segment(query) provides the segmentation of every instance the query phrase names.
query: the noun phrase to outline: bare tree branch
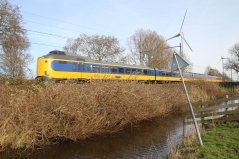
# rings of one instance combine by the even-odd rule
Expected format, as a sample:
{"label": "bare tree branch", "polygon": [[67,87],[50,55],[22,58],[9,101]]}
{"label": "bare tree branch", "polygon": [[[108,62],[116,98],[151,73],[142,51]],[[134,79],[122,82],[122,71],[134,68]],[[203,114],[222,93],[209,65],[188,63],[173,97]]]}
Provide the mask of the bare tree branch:
{"label": "bare tree branch", "polygon": [[13,6],[6,0],[0,0],[0,49],[0,73],[9,76],[14,77],[21,76],[19,77],[24,77],[25,75],[25,71],[27,67],[27,65],[32,59],[33,58],[29,54],[25,53],[26,50],[29,46],[28,40],[26,36],[26,33],[22,26],[22,18],[20,14],[19,8],[15,6]]}
{"label": "bare tree branch", "polygon": [[225,65],[226,69],[232,69],[236,71],[237,72],[239,72],[239,43],[236,44],[231,48],[229,52],[231,56],[228,61]]}
{"label": "bare tree branch", "polygon": [[130,53],[128,56],[131,61],[130,62],[134,64],[139,64],[145,66],[152,67],[160,69],[167,69],[170,67],[172,58],[172,50],[170,49],[165,49],[167,46],[166,41],[160,36],[155,32],[150,30],[141,30],[143,29],[136,31],[136,33],[131,36],[129,42],[129,47]]}
{"label": "bare tree branch", "polygon": [[63,49],[68,53],[79,54],[84,56],[88,56],[90,58],[98,61],[113,62],[118,62],[123,58],[122,53],[125,50],[120,47],[118,40],[114,37],[113,36],[95,35],[89,36],[85,34],[81,34],[79,37],[73,40],[73,39],[68,40],[66,45]]}

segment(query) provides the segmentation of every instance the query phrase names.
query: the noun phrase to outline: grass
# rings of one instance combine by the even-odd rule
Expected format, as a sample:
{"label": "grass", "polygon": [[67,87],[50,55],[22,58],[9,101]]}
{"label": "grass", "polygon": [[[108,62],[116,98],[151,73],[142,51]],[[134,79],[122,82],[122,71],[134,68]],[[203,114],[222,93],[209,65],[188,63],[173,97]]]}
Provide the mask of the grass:
{"label": "grass", "polygon": [[[60,83],[39,83],[36,81],[30,81],[15,79],[0,79],[0,150],[3,151],[10,149],[32,149],[56,143],[63,140],[76,141],[91,137],[93,135],[97,135],[116,132],[132,124],[137,124],[142,121],[151,119],[155,117],[163,117],[169,114],[177,114],[185,112],[188,108],[184,106],[186,101],[181,84],[154,85],[152,84],[139,84],[135,82],[121,81],[93,81],[89,83],[82,84],[78,84],[70,82]],[[214,99],[223,97],[227,93],[215,84],[210,84],[201,82],[197,82],[193,84],[189,84],[189,89],[191,100],[196,101],[202,98],[207,99]]]}
{"label": "grass", "polygon": [[171,153],[168,158],[171,159],[195,159],[199,158],[210,159],[218,159],[216,158],[225,159],[238,159],[239,157],[239,134],[238,136],[239,128],[239,122],[228,122],[228,123],[216,125],[213,128],[205,129],[202,134],[202,137],[204,145],[203,147],[199,146],[197,139],[195,134],[192,135],[186,138],[180,146],[174,149]]}
{"label": "grass", "polygon": [[234,159],[238,159],[239,157],[239,134],[238,136],[239,130],[239,123],[237,122],[231,122],[233,123],[222,124],[215,127],[207,130],[203,133],[203,137],[205,146],[199,149],[197,153],[198,153],[199,158],[208,158],[208,159],[212,158],[229,159],[227,158]]}

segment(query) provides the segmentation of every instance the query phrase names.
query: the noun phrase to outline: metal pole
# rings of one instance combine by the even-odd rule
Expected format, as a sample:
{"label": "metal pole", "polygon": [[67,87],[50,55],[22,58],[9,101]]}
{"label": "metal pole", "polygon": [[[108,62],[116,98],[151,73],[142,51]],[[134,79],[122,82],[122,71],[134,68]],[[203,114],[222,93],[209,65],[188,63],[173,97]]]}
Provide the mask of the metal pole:
{"label": "metal pole", "polygon": [[183,49],[182,51],[183,48],[183,44],[181,43],[183,42],[179,43],[180,51],[180,56],[184,55],[183,54]]}
{"label": "metal pole", "polygon": [[[182,36],[184,35],[181,35],[181,41],[180,46],[181,50],[180,51],[180,55],[183,56],[183,40]],[[181,34],[182,34],[182,33],[181,32]]]}
{"label": "metal pole", "polygon": [[222,63],[223,75],[222,73],[223,77],[223,82],[225,80],[224,75],[224,66],[223,59],[225,58],[220,58],[222,59]]}
{"label": "metal pole", "polygon": [[174,57],[177,64],[177,65],[182,81],[185,92],[188,102],[192,117],[193,117],[193,120],[196,131],[198,138],[199,141],[201,146],[203,146],[203,144],[200,133],[195,117],[194,111],[190,100],[186,86],[184,80],[179,64],[177,59],[176,52],[174,52]]}
{"label": "metal pole", "polygon": [[237,74],[237,83],[239,78],[238,77],[238,71]]}
{"label": "metal pole", "polygon": [[233,82],[232,71],[232,67],[231,69],[231,93],[234,93],[234,86],[232,82]]}

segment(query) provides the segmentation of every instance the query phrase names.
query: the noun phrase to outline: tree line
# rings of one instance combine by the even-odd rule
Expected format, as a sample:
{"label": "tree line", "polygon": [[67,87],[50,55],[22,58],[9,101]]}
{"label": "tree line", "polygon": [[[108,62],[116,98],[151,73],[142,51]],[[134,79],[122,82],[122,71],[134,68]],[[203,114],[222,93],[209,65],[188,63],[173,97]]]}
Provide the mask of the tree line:
{"label": "tree line", "polygon": [[[68,39],[64,48],[65,53],[76,54],[89,57],[94,60],[105,62],[110,62],[130,64],[145,66],[160,69],[169,69],[170,67],[174,49],[169,49],[168,45],[164,38],[156,32],[151,30],[147,30],[139,29],[134,34],[129,37],[127,50],[121,46],[117,38],[113,36],[97,35],[90,35],[82,34],[74,39]],[[30,44],[26,34],[26,30],[24,29],[22,17],[18,7],[9,3],[7,0],[0,0],[0,76],[21,77],[25,77],[29,64],[33,59],[31,54],[27,53]],[[231,68],[238,72],[239,70],[239,42],[230,50],[231,58],[227,64],[227,68]],[[207,74],[213,74],[209,70]]]}
{"label": "tree line", "polygon": [[95,60],[105,62],[111,62],[124,63],[138,65],[146,66],[161,69],[167,69],[170,67],[172,56],[172,49],[165,49],[167,46],[167,44],[163,37],[159,35],[154,31],[141,29],[137,31],[129,38],[128,47],[129,49],[127,50],[121,46],[120,46],[119,42],[117,38],[113,36],[95,35],[90,36],[85,34],[81,34],[80,36],[75,39],[69,39],[64,49],[68,54],[78,54],[83,56],[87,56]]}

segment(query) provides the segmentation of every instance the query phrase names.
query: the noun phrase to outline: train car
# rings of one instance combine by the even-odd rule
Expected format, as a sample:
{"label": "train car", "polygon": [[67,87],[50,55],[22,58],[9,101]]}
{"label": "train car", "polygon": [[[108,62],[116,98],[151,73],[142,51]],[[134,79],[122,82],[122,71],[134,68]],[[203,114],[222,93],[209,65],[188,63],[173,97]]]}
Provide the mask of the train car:
{"label": "train car", "polygon": [[[148,67],[140,66],[128,65],[116,63],[106,63],[92,60],[88,58],[81,56],[76,55],[66,54],[62,51],[51,51],[50,53],[37,59],[37,78],[43,80],[60,80],[71,79],[82,80],[82,81],[94,79],[95,80],[103,80],[101,79],[110,80],[132,80],[152,82],[162,83],[165,82],[177,82],[182,81],[178,72],[173,72],[162,70],[160,70]],[[210,82],[220,82],[221,78],[220,77],[204,75],[192,73],[184,73],[185,81],[191,81],[200,79],[202,80],[206,80]]]}
{"label": "train car", "polygon": [[196,80],[200,79],[208,82],[222,82],[222,77],[216,76],[207,75],[203,74],[191,73],[192,75],[192,80]]}
{"label": "train car", "polygon": [[53,51],[48,54],[42,57],[38,58],[37,65],[37,78],[45,80],[55,79],[53,80],[71,79],[86,80],[95,79],[99,79],[128,80],[151,81],[155,81],[155,70],[149,67],[145,67],[128,65],[124,65],[116,63],[105,63],[94,61],[90,59],[81,56],[71,55],[67,55],[61,51]]}

